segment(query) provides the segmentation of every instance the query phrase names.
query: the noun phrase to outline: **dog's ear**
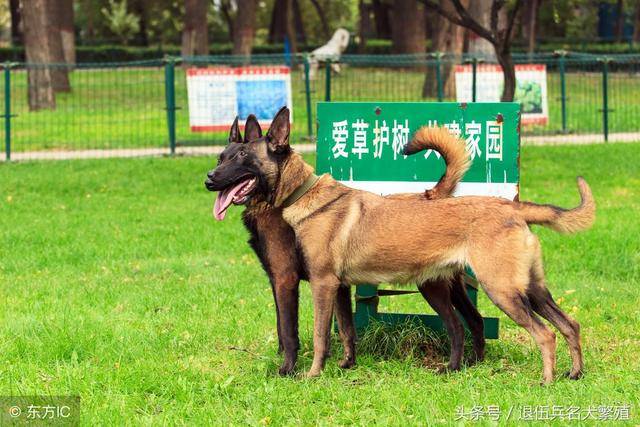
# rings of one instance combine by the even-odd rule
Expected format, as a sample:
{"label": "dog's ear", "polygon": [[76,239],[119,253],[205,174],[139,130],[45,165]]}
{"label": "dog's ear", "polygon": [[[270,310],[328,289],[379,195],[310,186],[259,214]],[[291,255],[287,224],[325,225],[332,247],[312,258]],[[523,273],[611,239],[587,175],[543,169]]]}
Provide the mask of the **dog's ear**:
{"label": "dog's ear", "polygon": [[242,135],[241,135],[238,123],[238,117],[237,115],[231,127],[228,139],[229,143],[242,143]]}
{"label": "dog's ear", "polygon": [[266,138],[270,151],[277,153],[284,153],[289,149],[290,117],[290,110],[286,107],[282,107],[276,114],[267,133]]}
{"label": "dog's ear", "polygon": [[245,125],[245,130],[244,141],[245,143],[253,141],[258,139],[262,137],[262,131],[259,123],[255,115],[250,114],[247,118]]}

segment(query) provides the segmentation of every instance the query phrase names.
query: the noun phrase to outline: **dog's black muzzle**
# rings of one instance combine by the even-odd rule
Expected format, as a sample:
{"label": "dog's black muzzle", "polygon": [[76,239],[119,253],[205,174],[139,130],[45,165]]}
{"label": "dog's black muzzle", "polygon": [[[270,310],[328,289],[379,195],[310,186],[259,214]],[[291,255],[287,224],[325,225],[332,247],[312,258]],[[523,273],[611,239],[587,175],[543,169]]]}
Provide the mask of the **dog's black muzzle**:
{"label": "dog's black muzzle", "polygon": [[256,175],[246,170],[240,170],[236,169],[231,172],[229,168],[217,169],[212,170],[207,173],[207,178],[204,183],[207,190],[215,192],[224,190],[229,187],[236,184],[245,179],[248,179]]}
{"label": "dog's black muzzle", "polygon": [[210,171],[207,174],[207,178],[204,183],[207,190],[212,191],[219,191],[223,189],[218,185],[216,185],[216,171],[215,169]]}

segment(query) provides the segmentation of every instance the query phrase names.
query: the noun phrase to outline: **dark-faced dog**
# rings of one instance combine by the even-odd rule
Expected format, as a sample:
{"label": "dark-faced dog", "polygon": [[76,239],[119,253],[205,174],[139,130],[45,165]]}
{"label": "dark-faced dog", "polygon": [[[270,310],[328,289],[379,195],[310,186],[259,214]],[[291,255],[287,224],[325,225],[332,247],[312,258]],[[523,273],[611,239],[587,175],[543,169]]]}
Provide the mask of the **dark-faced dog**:
{"label": "dark-faced dog", "polygon": [[[287,158],[287,154],[267,150],[262,137],[262,131],[255,117],[251,115],[246,121],[244,140],[239,129],[237,119],[231,127],[228,146],[220,156],[217,168],[209,172],[205,185],[211,191],[220,191],[214,206],[214,216],[219,220],[223,219],[227,208],[232,204],[246,206],[242,216],[244,224],[251,234],[249,242],[259,258],[271,284],[276,306],[277,326],[280,348],[284,350],[284,361],[279,371],[282,376],[293,372],[299,347],[298,330],[298,289],[300,279],[308,280],[306,263],[292,229],[282,218],[282,208],[274,205],[274,179],[282,172],[277,169],[264,169],[265,165],[278,165]],[[438,282],[446,282],[446,286],[434,285],[420,288],[422,295],[442,317],[452,341],[452,355],[448,369],[455,370],[460,369],[463,353],[464,333],[462,325],[457,318],[454,308],[462,315],[472,334],[475,361],[483,360],[485,343],[482,317],[467,296],[462,273],[449,278],[433,279]],[[387,197],[394,199],[434,199],[449,196],[469,166],[466,151],[456,144],[452,144],[453,137],[446,131],[435,128],[431,134],[425,134],[421,142],[425,148],[432,147],[441,153],[447,165],[446,172],[435,187],[422,194],[400,194]],[[339,286],[336,292],[335,312],[341,339],[344,346],[344,356],[339,365],[345,369],[355,363],[355,340],[349,286]],[[271,129],[266,138],[273,138]]]}

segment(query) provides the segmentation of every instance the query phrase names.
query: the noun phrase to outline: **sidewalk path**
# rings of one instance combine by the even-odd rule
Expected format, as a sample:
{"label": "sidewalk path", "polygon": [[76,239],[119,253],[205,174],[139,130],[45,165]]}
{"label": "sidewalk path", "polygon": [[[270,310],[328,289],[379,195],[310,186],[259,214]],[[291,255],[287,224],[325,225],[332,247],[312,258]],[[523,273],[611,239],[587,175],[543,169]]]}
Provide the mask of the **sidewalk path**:
{"label": "sidewalk path", "polygon": [[[103,149],[63,151],[44,151],[12,152],[11,161],[38,160],[90,159],[101,158],[120,158],[154,156],[165,156],[169,153],[168,148],[162,148]],[[561,135],[539,136],[522,136],[522,143],[526,146],[604,144],[603,134],[585,134],[583,135]],[[176,147],[176,155],[189,156],[210,156],[219,154],[225,146],[200,146],[198,147]],[[609,143],[621,143],[640,142],[640,132],[628,133],[613,133],[609,135]],[[315,153],[315,144],[310,143],[294,144],[295,151],[303,153]],[[5,161],[4,156],[0,158],[0,162]]]}

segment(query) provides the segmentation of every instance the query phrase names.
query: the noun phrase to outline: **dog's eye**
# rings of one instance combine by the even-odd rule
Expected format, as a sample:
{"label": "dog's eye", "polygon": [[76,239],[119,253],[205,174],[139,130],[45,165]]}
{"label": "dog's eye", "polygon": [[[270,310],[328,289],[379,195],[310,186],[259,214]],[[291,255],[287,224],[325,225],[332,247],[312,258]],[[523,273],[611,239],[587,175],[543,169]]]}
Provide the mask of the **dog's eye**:
{"label": "dog's eye", "polygon": [[247,155],[245,151],[239,151],[239,153],[238,153],[240,157],[245,157]]}

